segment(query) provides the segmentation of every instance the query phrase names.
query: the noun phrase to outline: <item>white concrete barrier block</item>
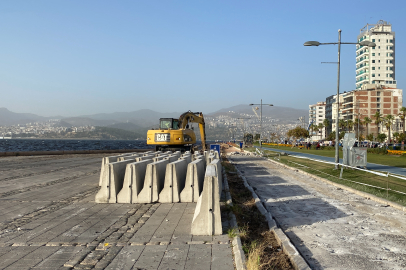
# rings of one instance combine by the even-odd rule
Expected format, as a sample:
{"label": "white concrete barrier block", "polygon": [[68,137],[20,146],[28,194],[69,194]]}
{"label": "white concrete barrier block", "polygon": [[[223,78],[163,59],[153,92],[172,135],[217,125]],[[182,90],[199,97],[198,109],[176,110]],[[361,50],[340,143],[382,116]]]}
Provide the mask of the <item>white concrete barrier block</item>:
{"label": "white concrete barrier block", "polygon": [[179,159],[178,156],[174,155],[170,155],[168,156],[163,158],[163,159],[167,159],[169,163],[171,163],[177,161]]}
{"label": "white concrete barrier block", "polygon": [[184,155],[182,156],[178,159],[183,159],[187,161],[187,163],[191,163],[192,162],[192,158],[191,155]]}
{"label": "white concrete barrier block", "polygon": [[180,195],[180,202],[197,202],[200,195],[203,189],[204,176],[205,172],[204,161],[203,159],[198,159],[188,164],[186,177],[185,186]]}
{"label": "white concrete barrier block", "polygon": [[124,180],[123,187],[117,196],[117,203],[138,203],[138,195],[144,186],[145,175],[147,167],[147,165],[153,162],[151,158],[147,160],[144,160],[137,162],[127,164],[125,174]]}
{"label": "white concrete barrier block", "polygon": [[219,196],[221,196],[222,188],[223,178],[222,171],[222,167],[220,159],[214,159],[210,164],[210,165],[214,165],[216,169],[216,173],[218,178],[219,192]]}
{"label": "white concrete barrier block", "polygon": [[168,157],[168,155],[164,154],[166,155],[160,154],[159,155],[153,158],[152,158],[154,162],[156,162],[162,160],[166,157]]}
{"label": "white concrete barrier block", "polygon": [[168,164],[168,160],[161,160],[156,162],[148,164],[147,167],[144,183],[144,187],[138,195],[138,203],[146,203],[157,202],[159,194],[164,186],[165,176],[166,165]]}
{"label": "white concrete barrier block", "polygon": [[164,186],[162,190],[159,194],[159,202],[164,203],[172,203],[180,201],[180,192],[185,188],[186,173],[188,164],[186,160],[182,159],[167,164],[166,169],[165,179]]}
{"label": "white concrete barrier block", "polygon": [[201,195],[198,200],[192,224],[191,230],[191,234],[196,235],[222,235],[222,228],[220,208],[220,201],[218,179],[217,170],[215,164],[209,164],[206,169],[204,183],[203,187],[203,191]]}
{"label": "white concrete barrier block", "polygon": [[95,200],[98,203],[116,203],[117,194],[121,189],[123,185],[126,165],[134,161],[128,159],[127,161],[123,161],[110,163],[105,165],[103,176],[102,185],[100,189],[96,195]]}

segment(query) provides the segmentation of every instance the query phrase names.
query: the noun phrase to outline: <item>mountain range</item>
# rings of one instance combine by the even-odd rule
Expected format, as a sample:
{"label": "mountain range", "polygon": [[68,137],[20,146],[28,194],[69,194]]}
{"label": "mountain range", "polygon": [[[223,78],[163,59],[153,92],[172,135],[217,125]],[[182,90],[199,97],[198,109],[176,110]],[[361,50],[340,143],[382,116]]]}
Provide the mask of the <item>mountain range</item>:
{"label": "mountain range", "polygon": [[[133,131],[147,130],[147,129],[158,125],[159,118],[177,118],[183,113],[177,112],[163,113],[145,109],[129,112],[102,113],[90,115],[85,115],[74,117],[65,117],[61,116],[53,117],[45,117],[29,113],[18,113],[12,112],[5,108],[0,108],[0,126],[7,126],[19,124],[26,124],[32,122],[39,122],[46,121],[50,119],[61,119],[59,125],[67,127],[72,126],[87,126],[85,125],[110,127]],[[285,107],[273,106],[265,106],[264,104],[261,115],[278,119],[282,122],[289,122],[296,121],[299,117],[308,115],[308,110]],[[209,113],[204,113],[205,117],[215,117],[221,115],[226,115],[232,117],[240,117],[241,114],[254,115],[253,108],[261,106],[249,106],[245,104],[241,104]],[[256,110],[258,116],[260,113],[260,109]]]}

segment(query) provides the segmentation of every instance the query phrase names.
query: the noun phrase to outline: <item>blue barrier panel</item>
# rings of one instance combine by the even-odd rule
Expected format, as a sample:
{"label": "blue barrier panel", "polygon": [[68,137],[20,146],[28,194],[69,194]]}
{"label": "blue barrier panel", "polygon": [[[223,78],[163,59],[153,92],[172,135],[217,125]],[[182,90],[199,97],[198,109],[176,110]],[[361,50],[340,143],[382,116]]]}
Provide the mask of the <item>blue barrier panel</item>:
{"label": "blue barrier panel", "polygon": [[218,152],[218,153],[220,157],[220,145],[218,144],[211,144],[210,146],[210,150],[214,150]]}

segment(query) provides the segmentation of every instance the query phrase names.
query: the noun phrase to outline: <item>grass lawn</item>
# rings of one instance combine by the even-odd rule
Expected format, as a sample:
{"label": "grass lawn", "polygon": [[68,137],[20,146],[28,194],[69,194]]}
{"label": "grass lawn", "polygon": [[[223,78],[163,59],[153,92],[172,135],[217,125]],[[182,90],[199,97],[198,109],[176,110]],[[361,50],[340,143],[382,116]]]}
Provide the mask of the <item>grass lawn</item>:
{"label": "grass lawn", "polygon": [[[404,156],[384,155],[369,153],[367,155],[367,162],[391,166],[397,167],[406,168],[406,157]],[[310,150],[294,148],[282,146],[275,146],[263,145],[263,148],[273,148],[287,151],[296,152],[302,152],[321,156],[330,157],[335,157],[335,150],[318,150],[312,149]],[[342,151],[339,151],[340,158],[342,158]]]}

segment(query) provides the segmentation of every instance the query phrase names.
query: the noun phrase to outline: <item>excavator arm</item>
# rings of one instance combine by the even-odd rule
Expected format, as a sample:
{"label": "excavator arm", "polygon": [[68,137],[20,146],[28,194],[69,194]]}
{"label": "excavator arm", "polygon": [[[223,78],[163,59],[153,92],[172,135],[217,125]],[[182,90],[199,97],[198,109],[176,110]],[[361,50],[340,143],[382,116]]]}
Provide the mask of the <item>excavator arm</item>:
{"label": "excavator arm", "polygon": [[199,125],[200,132],[202,144],[202,150],[205,151],[206,149],[206,142],[205,125],[204,118],[202,112],[193,112],[189,111],[187,112],[182,114],[179,118],[179,128],[181,129],[185,129],[188,127],[188,123],[198,123]]}

